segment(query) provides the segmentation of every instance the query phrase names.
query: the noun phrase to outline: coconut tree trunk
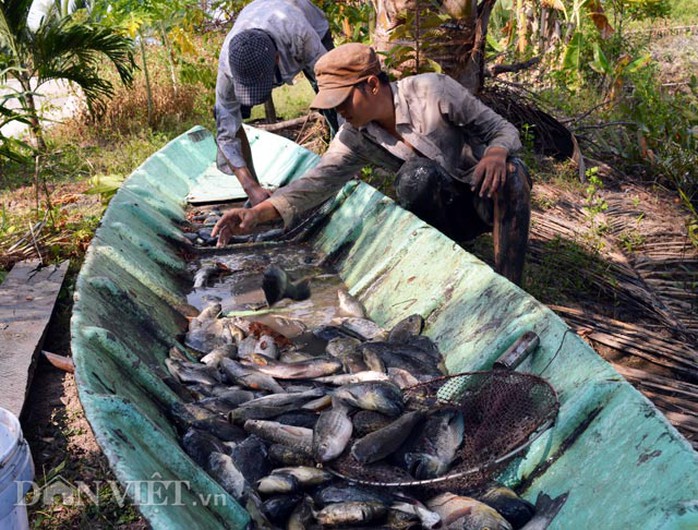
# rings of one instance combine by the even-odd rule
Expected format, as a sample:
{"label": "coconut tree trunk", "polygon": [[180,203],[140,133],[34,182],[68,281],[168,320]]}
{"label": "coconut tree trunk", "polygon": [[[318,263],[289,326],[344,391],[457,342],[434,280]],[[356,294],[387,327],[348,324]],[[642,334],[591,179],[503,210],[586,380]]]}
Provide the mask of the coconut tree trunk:
{"label": "coconut tree trunk", "polygon": [[373,0],[376,13],[376,26],[373,36],[373,44],[377,51],[388,52],[395,46],[407,46],[418,52],[411,71],[392,72],[401,75],[417,72],[416,66],[425,59],[430,59],[440,64],[444,72],[454,78],[475,93],[481,89],[484,76],[484,54],[489,16],[497,0],[437,0],[440,11],[450,17],[449,22],[440,26],[436,39],[432,29],[428,33],[417,27],[411,27],[408,32],[413,38],[391,39],[392,35],[400,28],[407,24],[418,25],[423,16],[434,10],[434,4],[428,0]]}

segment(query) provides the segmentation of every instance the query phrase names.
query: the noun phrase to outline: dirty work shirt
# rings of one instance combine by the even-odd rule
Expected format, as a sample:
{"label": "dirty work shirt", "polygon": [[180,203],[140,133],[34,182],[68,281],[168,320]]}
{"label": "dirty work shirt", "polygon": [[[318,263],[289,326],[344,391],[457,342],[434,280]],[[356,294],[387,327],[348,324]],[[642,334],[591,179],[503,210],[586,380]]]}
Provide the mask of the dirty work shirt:
{"label": "dirty work shirt", "polygon": [[275,80],[274,86],[279,86],[284,83],[291,84],[296,75],[303,70],[312,73],[315,62],[327,51],[321,41],[329,29],[329,24],[322,11],[308,0],[255,0],[240,11],[231,31],[227,35],[220,51],[216,88],[216,100],[214,110],[216,119],[218,151],[217,164],[220,170],[230,174],[231,170],[227,167],[226,158],[235,168],[247,166],[242,154],[240,142],[236,135],[242,123],[240,104],[234,92],[228,56],[229,41],[239,32],[250,29],[262,29],[273,39],[279,54],[278,70],[281,76]]}
{"label": "dirty work shirt", "polygon": [[412,147],[395,138],[373,122],[358,130],[347,122],[342,126],[318,165],[299,179],[277,190],[269,199],[281,216],[286,226],[293,224],[302,213],[332,196],[365,165],[374,164],[394,173],[398,171],[404,161],[420,155],[436,161],[451,175],[460,180],[467,181],[469,173],[490,147],[498,146],[506,148],[510,155],[521,148],[518,132],[514,126],[481,102],[459,83],[446,75],[429,73],[408,77],[391,84],[396,115],[396,130]]}

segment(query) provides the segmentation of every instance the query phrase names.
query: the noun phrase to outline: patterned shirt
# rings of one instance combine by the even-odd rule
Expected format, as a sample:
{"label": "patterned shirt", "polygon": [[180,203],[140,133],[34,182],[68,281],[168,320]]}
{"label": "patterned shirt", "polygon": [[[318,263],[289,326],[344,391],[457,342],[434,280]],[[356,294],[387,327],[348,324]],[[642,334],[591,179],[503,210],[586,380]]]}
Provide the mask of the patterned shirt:
{"label": "patterned shirt", "polygon": [[364,166],[372,164],[396,173],[405,160],[420,155],[439,162],[446,171],[458,180],[468,181],[469,174],[488,148],[498,146],[506,148],[510,155],[521,148],[518,132],[514,126],[485,105],[455,80],[445,75],[429,73],[405,78],[391,84],[396,117],[396,130],[410,146],[392,136],[373,121],[358,130],[347,122],[342,126],[317,166],[307,172],[303,177],[276,191],[269,200],[280,214],[286,226],[294,223],[301,214],[332,196]]}
{"label": "patterned shirt", "polygon": [[255,0],[240,11],[232,28],[225,38],[219,57],[219,64],[217,77],[215,111],[219,151],[217,161],[219,169],[230,174],[227,161],[234,167],[243,167],[247,165],[242,155],[240,141],[235,137],[242,123],[240,104],[235,95],[228,57],[229,43],[233,36],[244,30],[253,29],[262,29],[274,40],[279,56],[279,72],[282,80],[274,86],[279,86],[284,83],[290,84],[299,72],[304,71],[312,73],[315,62],[327,51],[321,41],[329,29],[329,24],[322,11],[308,0]]}

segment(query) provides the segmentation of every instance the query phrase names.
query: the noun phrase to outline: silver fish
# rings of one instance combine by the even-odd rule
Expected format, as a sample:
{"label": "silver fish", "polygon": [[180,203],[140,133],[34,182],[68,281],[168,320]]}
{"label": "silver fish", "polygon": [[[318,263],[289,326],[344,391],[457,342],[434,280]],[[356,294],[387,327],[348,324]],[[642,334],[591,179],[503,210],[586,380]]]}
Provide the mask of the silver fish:
{"label": "silver fish", "polygon": [[355,297],[348,293],[348,291],[342,290],[338,290],[337,293],[339,303],[338,307],[339,309],[338,314],[342,316],[349,317],[366,318],[366,311],[362,303]]}
{"label": "silver fish", "polygon": [[327,391],[322,388],[315,388],[300,392],[290,392],[282,394],[272,394],[259,397],[244,403],[240,407],[273,406],[280,406],[293,405],[298,407],[309,400],[320,397],[325,395]]}
{"label": "silver fish", "polygon": [[314,456],[317,461],[322,463],[327,462],[336,458],[344,451],[351,438],[353,427],[352,422],[348,415],[348,408],[335,401],[332,408],[321,413],[313,431],[312,447]]}
{"label": "silver fish", "polygon": [[386,373],[367,370],[360,372],[348,374],[340,374],[315,378],[316,381],[330,384],[338,386],[367,382],[378,381],[388,381],[389,377]]}
{"label": "silver fish", "polygon": [[483,503],[469,497],[464,497],[447,492],[439,495],[427,501],[426,506],[440,516],[444,527],[456,530],[479,530],[486,528],[493,530],[512,530],[511,525],[495,510]]}
{"label": "silver fish", "polygon": [[172,376],[182,383],[199,383],[209,385],[213,385],[220,384],[221,380],[216,370],[201,364],[197,364],[184,361],[176,361],[166,357],[165,363],[168,370]]}
{"label": "silver fish", "polygon": [[311,451],[313,436],[313,430],[308,428],[298,427],[283,424],[274,421],[260,420],[247,420],[244,425],[245,430],[271,442],[300,447],[303,450]]}
{"label": "silver fish", "polygon": [[304,487],[321,485],[332,480],[334,476],[328,472],[316,467],[306,466],[295,466],[291,467],[285,467],[274,469],[271,474],[285,474],[293,476],[297,479],[300,485]]}
{"label": "silver fish", "polygon": [[406,370],[399,368],[391,367],[386,370],[391,381],[395,383],[399,387],[403,389],[411,387],[420,383],[419,379],[416,378],[413,374]]}
{"label": "silver fish", "polygon": [[[258,355],[254,355],[251,359],[254,363],[255,370],[273,377],[284,380],[297,379],[311,379],[336,373],[342,367],[341,362],[334,359],[315,358],[310,360],[293,363],[284,363]],[[249,360],[245,362],[250,366]]]}
{"label": "silver fish", "polygon": [[285,391],[275,380],[274,378],[251,367],[243,365],[231,359],[223,358],[220,365],[223,370],[230,380],[237,382],[239,384],[248,388],[259,390],[259,389],[268,390],[275,393],[284,393]]}
{"label": "silver fish", "polygon": [[340,318],[341,321],[340,328],[358,336],[364,340],[385,340],[387,337],[387,332],[370,319],[353,317]]}

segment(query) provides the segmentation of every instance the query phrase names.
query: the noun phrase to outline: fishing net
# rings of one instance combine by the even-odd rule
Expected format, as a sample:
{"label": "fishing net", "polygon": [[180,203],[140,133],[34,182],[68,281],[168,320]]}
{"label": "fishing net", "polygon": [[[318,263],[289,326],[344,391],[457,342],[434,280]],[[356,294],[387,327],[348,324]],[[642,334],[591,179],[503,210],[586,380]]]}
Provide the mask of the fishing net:
{"label": "fishing net", "polygon": [[426,480],[417,480],[405,470],[384,460],[368,465],[361,464],[347,451],[329,467],[332,472],[349,481],[373,486],[394,487],[416,487],[437,491],[473,488],[487,481],[513,457],[525,449],[553,423],[559,407],[557,396],[550,383],[535,375],[502,369],[482,372],[468,372],[436,378],[406,389],[404,395],[407,410],[419,410],[432,414],[440,410],[461,410],[464,420],[464,439],[449,469],[444,475]]}

